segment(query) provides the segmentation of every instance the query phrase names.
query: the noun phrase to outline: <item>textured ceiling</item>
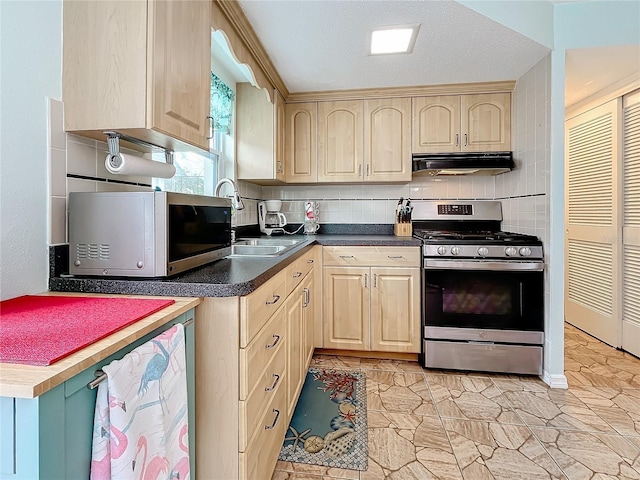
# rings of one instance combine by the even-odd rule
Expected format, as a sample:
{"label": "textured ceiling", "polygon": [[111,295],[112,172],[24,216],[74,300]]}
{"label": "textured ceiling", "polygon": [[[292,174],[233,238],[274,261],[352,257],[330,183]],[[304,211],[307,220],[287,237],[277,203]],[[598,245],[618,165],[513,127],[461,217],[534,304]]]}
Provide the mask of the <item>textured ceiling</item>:
{"label": "textured ceiling", "polygon": [[[425,85],[490,81],[516,80],[550,51],[544,46],[451,0],[355,0],[293,0],[238,0],[241,6],[290,92],[322,91],[341,89]],[[370,32],[377,27],[410,24],[422,24],[412,54],[374,56],[368,55]]]}

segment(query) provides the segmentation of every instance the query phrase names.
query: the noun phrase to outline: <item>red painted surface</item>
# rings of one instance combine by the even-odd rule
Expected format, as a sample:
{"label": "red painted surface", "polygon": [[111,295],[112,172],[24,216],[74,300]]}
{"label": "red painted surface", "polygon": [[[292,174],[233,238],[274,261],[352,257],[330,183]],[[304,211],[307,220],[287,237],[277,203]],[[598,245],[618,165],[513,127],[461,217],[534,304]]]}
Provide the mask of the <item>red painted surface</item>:
{"label": "red painted surface", "polygon": [[0,302],[0,362],[36,365],[49,365],[137,321],[174,303],[172,299],[100,298],[53,296],[32,296],[28,295]]}

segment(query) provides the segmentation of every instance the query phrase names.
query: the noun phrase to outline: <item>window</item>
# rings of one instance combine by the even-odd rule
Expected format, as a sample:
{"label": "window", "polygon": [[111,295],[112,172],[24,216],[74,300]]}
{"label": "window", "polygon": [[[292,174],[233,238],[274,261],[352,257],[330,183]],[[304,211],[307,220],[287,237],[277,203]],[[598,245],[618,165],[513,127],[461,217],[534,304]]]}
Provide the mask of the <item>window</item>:
{"label": "window", "polygon": [[[211,115],[214,119],[214,134],[211,140],[209,153],[183,152],[174,152],[174,164],[176,168],[176,174],[170,179],[153,178],[152,185],[166,191],[213,196],[215,184],[218,180],[218,171],[224,160],[225,143],[231,140],[230,136],[232,125],[233,103],[235,95],[233,91],[213,73],[211,73]],[[153,153],[154,160],[164,161],[164,153]]]}

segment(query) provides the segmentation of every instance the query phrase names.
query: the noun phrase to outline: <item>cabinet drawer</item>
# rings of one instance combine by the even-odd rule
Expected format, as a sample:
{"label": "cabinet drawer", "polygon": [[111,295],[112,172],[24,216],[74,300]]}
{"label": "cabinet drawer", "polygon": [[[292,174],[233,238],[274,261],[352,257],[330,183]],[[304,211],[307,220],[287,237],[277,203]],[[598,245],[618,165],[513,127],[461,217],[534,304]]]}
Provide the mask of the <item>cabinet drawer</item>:
{"label": "cabinet drawer", "polygon": [[327,246],[323,248],[323,266],[377,266],[420,267],[420,247],[389,247],[385,246],[381,247],[363,246],[356,247],[348,246]]}
{"label": "cabinet drawer", "polygon": [[273,400],[256,426],[257,432],[244,453],[239,453],[239,479],[244,480],[265,479],[271,476],[277,460],[288,424],[286,413],[286,388],[279,388]]}
{"label": "cabinet drawer", "polygon": [[286,287],[287,297],[296,288],[313,267],[315,262],[313,252],[309,248],[309,252],[296,260],[287,267],[286,268]]}
{"label": "cabinet drawer", "polygon": [[240,400],[245,400],[251,391],[266,373],[265,367],[283,350],[283,346],[286,336],[286,322],[285,309],[281,308],[271,319],[247,347],[239,351],[240,360],[239,364],[240,372]]}
{"label": "cabinet drawer", "polygon": [[240,347],[244,348],[265,324],[281,305],[283,305],[286,298],[286,274],[285,270],[281,270],[273,278],[249,295],[241,297],[240,341]]}
{"label": "cabinet drawer", "polygon": [[[248,396],[245,401],[240,401],[240,413],[239,428],[240,434],[239,443],[240,451],[244,451],[252,437],[258,434],[258,423],[260,419],[264,414],[265,410],[277,395],[279,389],[286,389],[286,380],[285,376],[286,360],[286,341],[285,346],[281,347],[266,367],[261,375],[253,385]],[[260,369],[262,363],[249,368]]]}

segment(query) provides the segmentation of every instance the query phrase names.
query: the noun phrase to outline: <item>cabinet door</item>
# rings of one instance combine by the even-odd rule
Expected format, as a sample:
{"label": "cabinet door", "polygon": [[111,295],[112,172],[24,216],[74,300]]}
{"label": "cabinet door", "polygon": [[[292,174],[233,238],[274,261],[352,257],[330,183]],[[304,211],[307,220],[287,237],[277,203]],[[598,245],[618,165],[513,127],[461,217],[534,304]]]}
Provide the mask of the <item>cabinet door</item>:
{"label": "cabinet door", "polygon": [[318,106],[318,182],[358,182],[363,180],[363,111],[364,105],[363,100],[353,101],[320,102]]}
{"label": "cabinet door", "polygon": [[493,94],[461,95],[461,151],[511,151],[510,130],[511,110],[509,93]]}
{"label": "cabinet door", "polygon": [[366,100],[364,104],[364,145],[365,181],[410,181],[412,177],[411,160],[411,98],[394,98],[392,99],[384,99]]}
{"label": "cabinet door", "polygon": [[317,165],[317,103],[301,103],[299,104],[287,104],[285,108],[285,140],[286,144],[285,153],[286,183],[316,183],[318,178]]}
{"label": "cabinet door", "polygon": [[302,387],[302,382],[304,378],[302,374],[303,336],[303,297],[301,288],[299,288],[289,296],[285,307],[287,318],[287,368],[286,373],[288,390],[287,399],[287,418],[290,418],[296,405],[298,394]]}
{"label": "cabinet door", "polygon": [[152,128],[156,129],[182,139],[194,145],[208,150],[210,95],[210,46],[211,38],[210,15],[210,2],[197,2],[186,0],[178,1],[149,1],[150,17],[150,51],[148,55],[152,86],[151,105]]}
{"label": "cabinet door", "polygon": [[370,269],[366,267],[329,267],[324,269],[324,280],[324,311],[323,315],[324,323],[324,347],[353,350],[370,350],[370,292],[369,288],[370,280]]}
{"label": "cabinet door", "polygon": [[314,293],[314,279],[313,270],[305,277],[302,283],[303,301],[303,344],[302,360],[303,366],[302,370],[304,374],[310,362],[314,349],[315,304],[316,300]]}
{"label": "cabinet door", "polygon": [[283,182],[285,181],[285,149],[286,145],[285,138],[285,101],[277,89],[274,89],[274,112],[275,116],[274,121],[274,150],[276,179]]}
{"label": "cabinet door", "polygon": [[248,83],[237,83],[236,88],[236,129],[235,136],[236,150],[235,154],[238,179],[257,182],[264,181],[273,181],[278,177],[276,161],[276,137],[275,133],[277,114],[276,106],[269,100],[265,90],[257,88]]}
{"label": "cabinet door", "polygon": [[416,353],[420,352],[420,268],[380,268],[374,267],[370,270],[372,275],[371,306],[371,324],[372,350]]}
{"label": "cabinet door", "polygon": [[413,98],[412,126],[413,130],[412,141],[412,153],[437,153],[456,152],[460,150],[460,96],[435,96],[433,97],[419,97]]}

